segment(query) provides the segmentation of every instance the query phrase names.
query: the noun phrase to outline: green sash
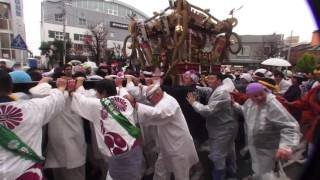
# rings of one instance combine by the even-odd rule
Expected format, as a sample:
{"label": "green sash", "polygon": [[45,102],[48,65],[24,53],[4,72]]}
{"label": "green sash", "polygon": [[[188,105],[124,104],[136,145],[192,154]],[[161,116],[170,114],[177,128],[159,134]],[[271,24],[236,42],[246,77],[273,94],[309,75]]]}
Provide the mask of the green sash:
{"label": "green sash", "polygon": [[1,146],[6,149],[17,155],[21,156],[23,159],[27,159],[33,161],[37,163],[39,162],[43,162],[44,160],[44,158],[39,156],[26,144],[13,132],[9,129],[0,124],[0,146]]}
{"label": "green sash", "polygon": [[104,98],[100,100],[100,101],[102,105],[113,118],[129,133],[132,137],[137,138],[140,136],[140,129],[134,125],[130,123],[130,121],[120,112],[116,109],[112,102],[109,98]]}

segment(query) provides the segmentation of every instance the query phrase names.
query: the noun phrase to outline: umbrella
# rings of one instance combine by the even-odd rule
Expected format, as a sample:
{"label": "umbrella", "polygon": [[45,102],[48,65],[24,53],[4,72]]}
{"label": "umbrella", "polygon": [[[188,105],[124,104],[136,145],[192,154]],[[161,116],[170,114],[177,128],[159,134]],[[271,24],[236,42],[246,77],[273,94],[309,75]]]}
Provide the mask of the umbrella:
{"label": "umbrella", "polygon": [[5,62],[7,67],[10,68],[12,68],[15,63],[16,62],[8,59],[0,59],[0,62]]}
{"label": "umbrella", "polygon": [[292,65],[286,60],[278,58],[271,58],[269,59],[268,59],[262,62],[261,64],[264,65],[273,66],[284,67],[288,67]]}

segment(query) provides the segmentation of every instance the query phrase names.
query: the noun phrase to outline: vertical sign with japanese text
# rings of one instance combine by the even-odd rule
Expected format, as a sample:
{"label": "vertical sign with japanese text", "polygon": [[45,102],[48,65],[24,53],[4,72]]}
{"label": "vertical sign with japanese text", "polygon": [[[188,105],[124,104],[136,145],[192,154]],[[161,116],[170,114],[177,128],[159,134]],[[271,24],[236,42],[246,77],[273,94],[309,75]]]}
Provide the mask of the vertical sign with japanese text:
{"label": "vertical sign with japanese text", "polygon": [[16,9],[15,7],[16,11],[16,16],[22,16],[22,11],[21,4],[20,0],[15,0],[15,5]]}

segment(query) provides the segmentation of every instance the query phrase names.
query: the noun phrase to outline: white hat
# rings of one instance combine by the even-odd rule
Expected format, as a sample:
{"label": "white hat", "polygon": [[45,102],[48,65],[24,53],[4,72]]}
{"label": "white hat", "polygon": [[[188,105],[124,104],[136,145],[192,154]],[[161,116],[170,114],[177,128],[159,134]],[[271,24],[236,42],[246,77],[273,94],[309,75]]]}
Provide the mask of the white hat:
{"label": "white hat", "polygon": [[288,70],[286,70],[282,73],[287,77],[292,77],[293,75],[292,71]]}
{"label": "white hat", "polygon": [[164,75],[164,72],[159,72],[157,73],[152,73],[152,76],[155,77],[160,77]]}
{"label": "white hat", "polygon": [[240,79],[244,79],[249,83],[253,81],[252,76],[248,73],[243,73],[240,77]]}

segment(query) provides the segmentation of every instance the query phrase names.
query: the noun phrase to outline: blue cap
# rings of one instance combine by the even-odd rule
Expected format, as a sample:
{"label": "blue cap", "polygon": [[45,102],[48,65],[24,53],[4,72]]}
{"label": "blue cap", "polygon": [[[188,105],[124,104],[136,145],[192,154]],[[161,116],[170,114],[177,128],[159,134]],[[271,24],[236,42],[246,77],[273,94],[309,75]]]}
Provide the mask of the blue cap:
{"label": "blue cap", "polygon": [[11,78],[13,83],[18,83],[31,82],[32,80],[30,76],[30,75],[23,71],[19,71],[21,70],[17,71],[14,71],[9,73],[9,74]]}

